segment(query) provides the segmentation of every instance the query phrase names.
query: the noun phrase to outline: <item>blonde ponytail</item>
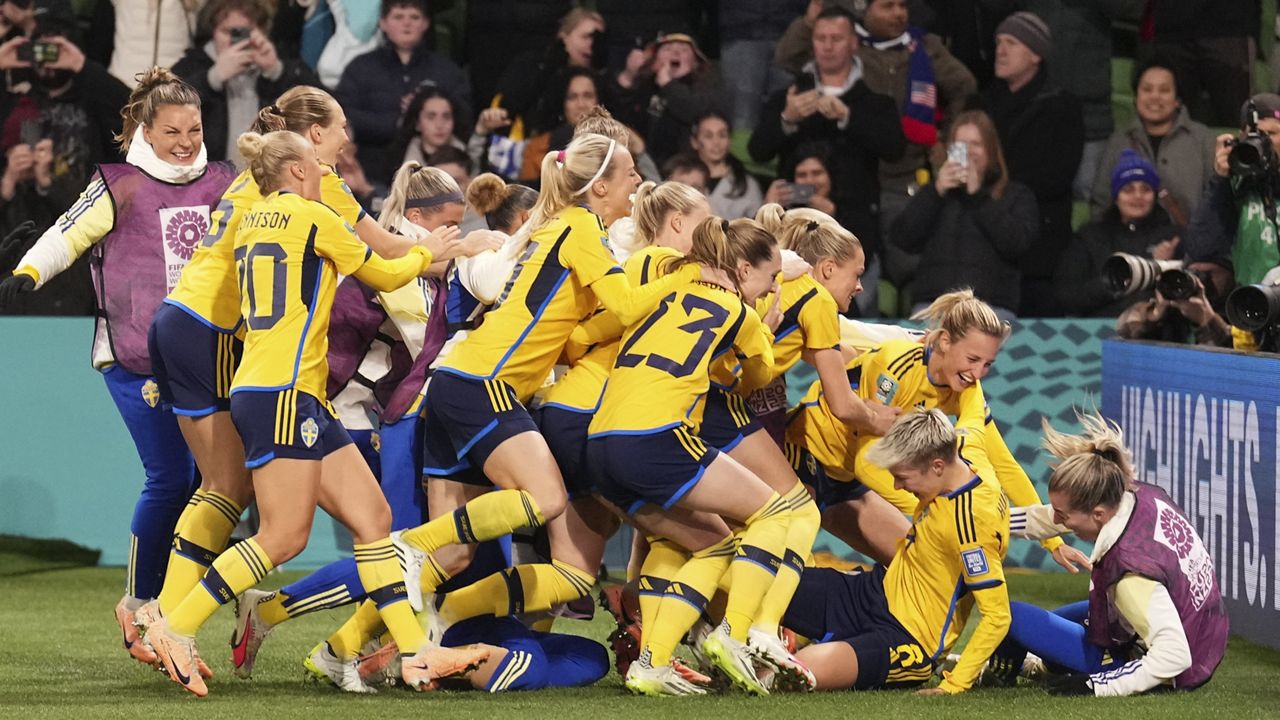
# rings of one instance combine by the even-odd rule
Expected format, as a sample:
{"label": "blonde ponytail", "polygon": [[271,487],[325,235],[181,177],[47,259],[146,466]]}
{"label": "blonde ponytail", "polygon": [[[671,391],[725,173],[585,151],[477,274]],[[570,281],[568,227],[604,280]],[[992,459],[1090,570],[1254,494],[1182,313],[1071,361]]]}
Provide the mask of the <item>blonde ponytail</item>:
{"label": "blonde ponytail", "polygon": [[464,200],[460,188],[452,177],[439,168],[427,167],[415,161],[408,161],[402,165],[395,175],[379,216],[379,223],[384,229],[395,231],[406,210],[411,208],[417,203],[428,202],[420,208],[424,214],[431,215],[440,210],[441,206],[452,203],[463,204]]}
{"label": "blonde ponytail", "polygon": [[975,330],[1003,341],[1011,331],[1010,325],[999,318],[988,304],[976,298],[971,289],[964,288],[938,296],[928,307],[912,315],[910,319],[925,321],[929,331],[924,342],[931,347],[942,332],[948,333],[952,340],[958,340],[970,332]]}
{"label": "blonde ponytail", "polygon": [[648,181],[641,184],[635,194],[632,217],[635,224],[636,240],[640,246],[651,245],[657,238],[664,223],[671,214],[676,212],[689,213],[706,202],[705,196],[687,184],[675,181],[669,181],[659,184]]}
{"label": "blonde ponytail", "polygon": [[1098,506],[1112,508],[1118,505],[1125,491],[1131,489],[1135,476],[1128,450],[1124,446],[1123,435],[1118,426],[1096,413],[1083,414],[1076,412],[1084,432],[1080,435],[1069,435],[1056,430],[1042,417],[1043,447],[1058,460],[1049,481],[1049,491],[1066,494],[1072,510],[1087,512]]}
{"label": "blonde ponytail", "polygon": [[263,196],[279,190],[282,186],[280,175],[289,164],[303,161],[309,153],[314,157],[314,149],[310,143],[295,133],[284,131],[275,131],[263,135],[252,132],[242,133],[237,140],[237,149],[247,162],[249,169]]}

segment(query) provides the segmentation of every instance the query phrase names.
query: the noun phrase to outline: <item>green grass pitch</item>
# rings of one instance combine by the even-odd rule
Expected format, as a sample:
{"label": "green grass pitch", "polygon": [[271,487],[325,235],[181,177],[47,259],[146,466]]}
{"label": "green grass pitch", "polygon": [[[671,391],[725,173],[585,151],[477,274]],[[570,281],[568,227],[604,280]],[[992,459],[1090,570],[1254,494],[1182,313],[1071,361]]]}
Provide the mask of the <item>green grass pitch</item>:
{"label": "green grass pitch", "polygon": [[[354,720],[358,718],[540,719],[669,718],[693,720],[720,718],[852,719],[945,718],[1061,720],[1067,718],[1141,720],[1280,718],[1280,696],[1274,686],[1280,670],[1280,654],[1234,638],[1215,679],[1199,691],[1120,699],[1052,698],[1033,685],[1003,690],[976,690],[958,697],[923,698],[904,692],[832,693],[752,698],[738,693],[695,698],[640,698],[628,696],[613,673],[591,688],[496,695],[474,692],[440,692],[422,695],[391,689],[374,696],[347,696],[327,687],[303,684],[301,659],[310,648],[345,619],[348,609],[319,613],[280,627],[266,642],[252,681],[242,683],[231,676],[226,644],[232,626],[230,609],[221,610],[201,633],[202,653],[218,675],[210,683],[211,695],[202,700],[189,696],[167,678],[130,660],[121,648],[110,612],[119,595],[122,571],[112,568],[51,569],[32,560],[0,555],[0,718],[29,719],[149,718]],[[1084,597],[1087,580],[1059,574],[1011,575],[1012,597],[1051,606]],[[603,640],[610,627],[599,611],[591,623],[562,621],[557,629]],[[297,573],[276,573],[266,581],[272,588],[297,578]]]}

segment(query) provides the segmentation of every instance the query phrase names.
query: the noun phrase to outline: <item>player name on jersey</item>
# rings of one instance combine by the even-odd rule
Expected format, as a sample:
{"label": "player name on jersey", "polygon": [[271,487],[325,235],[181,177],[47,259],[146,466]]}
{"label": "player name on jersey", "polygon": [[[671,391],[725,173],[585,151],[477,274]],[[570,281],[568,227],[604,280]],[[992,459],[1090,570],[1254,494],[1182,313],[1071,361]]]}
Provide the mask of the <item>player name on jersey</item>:
{"label": "player name on jersey", "polygon": [[292,216],[288,214],[276,211],[249,211],[242,220],[240,224],[240,229],[262,228],[267,229],[279,229],[286,228]]}

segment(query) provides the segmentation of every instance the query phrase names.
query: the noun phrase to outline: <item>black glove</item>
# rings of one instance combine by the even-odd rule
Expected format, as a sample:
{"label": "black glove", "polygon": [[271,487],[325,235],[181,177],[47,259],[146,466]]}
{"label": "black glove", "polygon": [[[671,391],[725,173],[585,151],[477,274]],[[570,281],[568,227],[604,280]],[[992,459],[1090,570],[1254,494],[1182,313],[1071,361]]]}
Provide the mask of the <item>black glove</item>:
{"label": "black glove", "polygon": [[13,228],[0,242],[0,271],[8,271],[34,243],[40,234],[36,229],[35,222],[28,220]]}
{"label": "black glove", "polygon": [[1093,683],[1089,674],[1079,673],[1071,673],[1063,675],[1051,675],[1046,682],[1046,690],[1053,695],[1094,695]]}
{"label": "black glove", "polygon": [[32,291],[35,285],[35,281],[31,276],[24,274],[9,277],[0,282],[0,312],[10,306],[19,293],[28,292]]}

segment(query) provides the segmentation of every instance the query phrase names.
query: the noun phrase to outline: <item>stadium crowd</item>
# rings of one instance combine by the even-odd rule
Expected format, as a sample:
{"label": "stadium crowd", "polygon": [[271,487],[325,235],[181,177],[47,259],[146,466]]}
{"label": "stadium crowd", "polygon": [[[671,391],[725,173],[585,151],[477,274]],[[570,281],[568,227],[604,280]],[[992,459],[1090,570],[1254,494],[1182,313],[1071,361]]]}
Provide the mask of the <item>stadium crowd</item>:
{"label": "stadium crowd", "polygon": [[[1254,88],[1260,3],[827,0],[616,3],[372,0],[4,0],[0,270],[0,313],[96,315],[93,360],[133,437],[147,477],[130,526],[130,565],[115,616],[128,654],[202,697],[212,674],[196,645],[197,631],[220,607],[234,604],[233,671],[247,679],[272,628],[313,611],[355,603],[351,619],[304,658],[309,673],[352,693],[400,683],[424,692],[454,680],[490,692],[592,684],[609,670],[603,645],[551,630],[554,619],[589,612],[605,541],[626,521],[637,530],[628,585],[605,592],[616,667],[635,694],[704,695],[720,680],[751,693],[907,687],[939,695],[1031,677],[1064,694],[1122,695],[1205,684],[1224,655],[1228,620],[1203,542],[1167,494],[1138,482],[1117,429],[1089,414],[1078,437],[1045,426],[1045,448],[1059,460],[1042,498],[1004,442],[980,389],[1017,317],[1118,316],[1122,334],[1250,348],[1262,337],[1227,324],[1222,306],[1231,288],[1274,277],[1280,96]],[[1009,600],[1002,565],[1011,535],[1038,540],[1064,569],[1093,573],[1089,599],[1053,612]],[[268,572],[303,551],[318,506],[350,530],[355,554],[272,593],[253,589]],[[1112,35],[1124,23],[1138,28],[1131,122],[1113,121]],[[853,575],[811,566],[811,548],[822,527],[880,564]],[[1135,277],[1185,261],[1186,293],[1109,277],[1114,252]],[[818,372],[800,405],[787,407],[785,372],[804,361]],[[261,520],[249,538],[229,539],[250,502]],[[976,607],[981,617],[962,655],[950,654]],[[861,320],[907,313],[923,330]],[[1069,532],[1096,545],[1088,557],[1060,538]]]}

